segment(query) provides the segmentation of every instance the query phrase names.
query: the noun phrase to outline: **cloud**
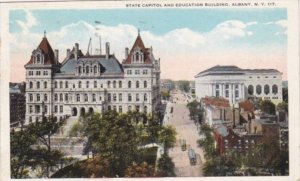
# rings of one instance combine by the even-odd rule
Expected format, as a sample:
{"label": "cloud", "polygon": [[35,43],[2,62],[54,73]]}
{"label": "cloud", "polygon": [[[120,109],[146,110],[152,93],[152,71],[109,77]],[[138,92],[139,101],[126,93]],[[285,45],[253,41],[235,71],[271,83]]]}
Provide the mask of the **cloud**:
{"label": "cloud", "polygon": [[280,21],[276,21],[275,24],[283,28],[287,28],[287,20],[278,20]]}
{"label": "cloud", "polygon": [[[238,65],[242,56],[247,57],[247,60],[254,59],[253,55],[259,56],[259,55],[242,47],[232,48],[231,40],[238,38],[243,38],[253,36],[253,32],[249,30],[249,27],[257,25],[257,22],[244,22],[237,20],[229,20],[216,25],[210,32],[204,33],[194,31],[188,28],[178,28],[161,35],[156,35],[149,31],[141,31],[142,38],[146,47],[152,46],[156,58],[161,58],[162,74],[162,78],[185,79],[193,79],[194,75],[205,68],[213,66],[222,60],[229,63]],[[99,40],[99,34],[101,36],[102,46],[102,53],[104,53],[104,42],[109,41],[111,46],[110,50],[114,53],[120,62],[123,60],[125,53],[125,47],[131,48],[137,36],[137,27],[127,24],[119,24],[115,26],[100,25],[94,26],[85,21],[79,21],[77,22],[68,24],[55,31],[47,32],[47,37],[53,49],[59,49],[60,61],[65,58],[67,48],[72,48],[75,43],[79,43],[83,52],[86,53],[90,37],[92,38],[92,45],[93,52],[95,55],[95,49],[100,47]],[[43,32],[37,33],[30,32],[30,28],[38,24],[38,22],[30,12],[26,12],[26,20],[18,24],[23,26],[22,32],[10,34],[10,45],[11,53],[10,53],[12,65],[18,73],[18,76],[11,76],[15,80],[24,80],[25,72],[24,66],[30,58],[32,52],[39,44],[43,36]],[[274,53],[281,53],[284,50]],[[265,58],[264,62],[267,62],[267,58]],[[234,55],[240,55],[239,57]]]}
{"label": "cloud", "polygon": [[17,23],[20,27],[23,33],[28,33],[31,27],[32,27],[38,24],[37,20],[36,19],[29,10],[25,10],[25,22],[18,20]]}

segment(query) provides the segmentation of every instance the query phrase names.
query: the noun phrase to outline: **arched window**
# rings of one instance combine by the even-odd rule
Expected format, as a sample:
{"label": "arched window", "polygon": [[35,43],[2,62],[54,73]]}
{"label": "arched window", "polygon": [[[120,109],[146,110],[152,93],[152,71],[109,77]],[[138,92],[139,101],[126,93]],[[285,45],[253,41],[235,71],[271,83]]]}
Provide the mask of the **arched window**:
{"label": "arched window", "polygon": [[262,89],[261,85],[257,85],[256,88],[256,94],[260,95],[262,91]]}
{"label": "arched window", "polygon": [[29,94],[29,100],[30,102],[33,101],[33,95],[31,94]]}
{"label": "arched window", "polygon": [[128,106],[128,111],[131,111],[132,109],[132,107],[130,106]]}
{"label": "arched window", "polygon": [[267,96],[270,92],[270,88],[269,85],[265,85],[264,88],[264,92]]}
{"label": "arched window", "polygon": [[139,61],[139,53],[137,51],[135,54],[135,60],[138,61]]}
{"label": "arched window", "polygon": [[86,88],[89,88],[89,81],[87,81],[86,84]]}
{"label": "arched window", "polygon": [[54,101],[57,101],[58,100],[58,96],[55,92],[54,97]]}
{"label": "arched window", "polygon": [[97,81],[94,81],[94,88],[97,88]]}
{"label": "arched window", "polygon": [[65,101],[68,101],[68,94],[66,92],[65,97]]}
{"label": "arched window", "polygon": [[47,83],[48,82],[44,81],[44,89],[48,88],[47,87]]}
{"label": "arched window", "polygon": [[144,88],[147,88],[147,81],[144,81]]}
{"label": "arched window", "polygon": [[248,88],[248,93],[249,95],[253,95],[254,89],[253,85],[249,85]]}
{"label": "arched window", "polygon": [[119,93],[119,97],[118,95],[119,99],[119,102],[122,102],[122,93]]}
{"label": "arched window", "polygon": [[108,100],[110,103],[111,99],[111,93],[108,93],[107,98],[108,96]]}
{"label": "arched window", "polygon": [[119,88],[122,88],[122,81],[119,81]]}
{"label": "arched window", "polygon": [[80,102],[80,94],[76,94],[76,101],[79,102]]}
{"label": "arched window", "polygon": [[113,88],[116,88],[116,81],[113,81]]}
{"label": "arched window", "polygon": [[32,89],[33,87],[33,83],[31,82],[29,82],[29,88]]}
{"label": "arched window", "polygon": [[147,114],[147,106],[144,106],[144,113]]}
{"label": "arched window", "polygon": [[80,65],[78,68],[78,74],[81,75],[82,69]]}
{"label": "arched window", "polygon": [[44,101],[47,101],[47,94],[44,94]]}
{"label": "arched window", "polygon": [[113,95],[113,101],[117,101],[117,96],[115,92]]}
{"label": "arched window", "polygon": [[54,84],[54,88],[57,88],[57,81],[55,81]]}
{"label": "arched window", "polygon": [[40,87],[40,82],[38,80],[37,85],[37,89],[41,88]]}
{"label": "arched window", "polygon": [[40,94],[37,94],[36,98],[38,98],[35,100],[40,101]]}
{"label": "arched window", "polygon": [[132,96],[129,92],[128,97],[128,102],[131,102],[132,100]]}
{"label": "arched window", "polygon": [[273,94],[277,94],[278,92],[278,86],[274,84],[272,87],[272,92]]}
{"label": "arched window", "polygon": [[60,101],[63,101],[63,94],[61,92],[60,97]]}
{"label": "arched window", "polygon": [[97,66],[95,64],[94,69],[94,74],[98,73],[97,72]]}
{"label": "arched window", "polygon": [[128,81],[128,88],[131,88],[131,81]]}
{"label": "arched window", "polygon": [[81,88],[81,81],[79,81],[78,84],[78,88]]}
{"label": "arched window", "polygon": [[41,60],[40,54],[37,54],[36,58],[36,62],[37,64],[41,63],[41,62],[40,58]]}
{"label": "arched window", "polygon": [[144,97],[144,101],[147,101],[147,94],[145,92]]}
{"label": "arched window", "polygon": [[119,106],[119,113],[122,113],[122,106]]}
{"label": "arched window", "polygon": [[60,88],[63,88],[63,83],[64,82],[60,81]]}
{"label": "arched window", "polygon": [[88,102],[88,94],[84,94],[84,101],[87,102]]}
{"label": "arched window", "polygon": [[89,66],[86,66],[86,74],[89,74]]}
{"label": "arched window", "polygon": [[108,81],[107,86],[108,84],[108,88],[110,88],[110,83],[112,82]]}
{"label": "arched window", "polygon": [[65,84],[65,88],[68,88],[68,81],[66,81]]}
{"label": "arched window", "polygon": [[139,81],[136,81],[136,88],[139,88]]}

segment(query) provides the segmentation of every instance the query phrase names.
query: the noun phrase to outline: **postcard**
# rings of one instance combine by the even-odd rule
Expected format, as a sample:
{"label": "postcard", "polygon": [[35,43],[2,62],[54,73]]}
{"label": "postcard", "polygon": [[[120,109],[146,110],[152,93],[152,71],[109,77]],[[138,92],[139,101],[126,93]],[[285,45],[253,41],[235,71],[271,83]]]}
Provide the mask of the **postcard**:
{"label": "postcard", "polygon": [[293,0],[281,1],[271,0],[249,1],[204,1],[18,1],[1,3],[1,153],[1,180],[29,179],[72,180],[106,179],[129,180],[134,179],[177,180],[296,180],[300,178],[299,104],[299,3]]}

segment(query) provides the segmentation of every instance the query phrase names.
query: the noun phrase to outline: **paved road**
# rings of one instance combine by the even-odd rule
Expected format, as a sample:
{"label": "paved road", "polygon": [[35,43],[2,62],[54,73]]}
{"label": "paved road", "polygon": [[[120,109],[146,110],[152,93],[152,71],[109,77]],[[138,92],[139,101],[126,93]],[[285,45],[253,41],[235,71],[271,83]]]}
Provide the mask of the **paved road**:
{"label": "paved road", "polygon": [[[172,94],[173,99],[176,103],[168,103],[166,110],[167,114],[165,115],[164,122],[165,125],[171,125],[176,128],[177,136],[177,143],[175,147],[169,150],[169,154],[173,161],[175,165],[175,172],[178,177],[190,177],[203,176],[202,170],[203,160],[204,162],[203,150],[197,146],[197,140],[199,137],[197,129],[193,121],[189,119],[189,112],[186,107],[187,101],[184,95],[180,93],[180,94]],[[196,165],[192,166],[189,161],[188,154],[188,149],[190,148],[194,149],[197,157],[197,161]],[[181,139],[185,139],[187,144],[187,150],[183,151],[181,149],[179,141]],[[170,110],[173,106],[173,112],[171,115]]]}

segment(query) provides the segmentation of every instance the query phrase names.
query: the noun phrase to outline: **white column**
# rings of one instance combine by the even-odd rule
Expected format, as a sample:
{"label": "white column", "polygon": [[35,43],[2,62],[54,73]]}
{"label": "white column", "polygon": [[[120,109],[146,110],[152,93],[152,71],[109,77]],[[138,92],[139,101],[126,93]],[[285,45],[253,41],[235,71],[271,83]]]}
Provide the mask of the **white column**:
{"label": "white column", "polygon": [[223,93],[223,97],[226,98],[226,94],[225,87],[226,89],[226,84],[223,84],[223,91],[222,89]]}
{"label": "white column", "polygon": [[239,90],[239,98],[241,98],[241,84],[238,84]]}
{"label": "white column", "polygon": [[232,87],[233,94],[231,95],[233,96],[232,99],[233,105],[235,102],[235,84],[233,84]]}
{"label": "white column", "polygon": [[243,100],[245,97],[245,87],[243,83],[241,85],[241,91],[242,89],[241,94],[242,94],[241,97]]}
{"label": "white column", "polygon": [[210,95],[215,96],[215,84],[212,84],[212,94]]}

